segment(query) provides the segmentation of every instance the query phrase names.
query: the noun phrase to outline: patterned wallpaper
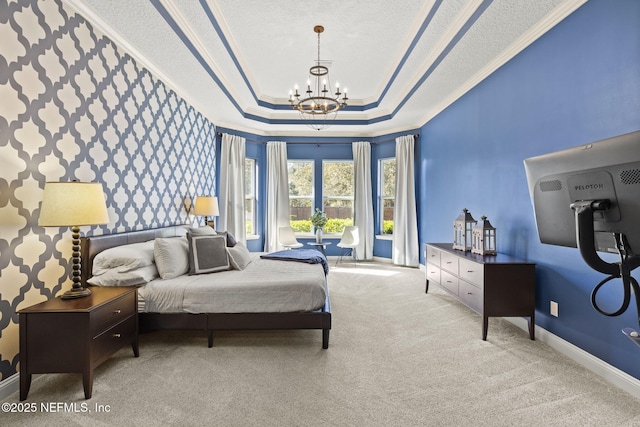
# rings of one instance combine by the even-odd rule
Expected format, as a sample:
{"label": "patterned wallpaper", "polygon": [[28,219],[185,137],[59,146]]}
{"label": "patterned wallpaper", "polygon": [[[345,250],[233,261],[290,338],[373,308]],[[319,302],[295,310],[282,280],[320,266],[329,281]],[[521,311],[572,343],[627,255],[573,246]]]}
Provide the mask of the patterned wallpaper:
{"label": "patterned wallpaper", "polygon": [[105,226],[80,228],[84,235],[109,233],[191,222],[190,203],[196,195],[215,193],[215,126],[139,65],[121,49],[58,0],[0,0],[0,373],[3,381],[18,371],[18,310],[55,296],[70,286],[71,235],[69,228],[43,228],[36,225],[45,181],[99,181],[104,185],[111,222]]}

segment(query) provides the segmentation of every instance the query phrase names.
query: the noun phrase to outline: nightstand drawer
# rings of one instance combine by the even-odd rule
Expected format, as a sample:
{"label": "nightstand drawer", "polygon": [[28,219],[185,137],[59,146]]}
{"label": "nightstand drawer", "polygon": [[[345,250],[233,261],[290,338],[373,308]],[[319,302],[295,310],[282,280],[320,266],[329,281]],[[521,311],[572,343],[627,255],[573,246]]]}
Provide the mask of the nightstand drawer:
{"label": "nightstand drawer", "polygon": [[445,270],[455,275],[458,275],[458,261],[459,263],[458,257],[454,255],[447,252],[441,252],[440,261],[440,267]]}
{"label": "nightstand drawer", "polygon": [[136,332],[136,316],[130,316],[129,318],[105,331],[101,334],[97,336],[92,340],[91,347],[92,361],[97,364],[101,363],[122,347],[130,342],[135,338]]}
{"label": "nightstand drawer", "polygon": [[114,325],[135,314],[136,310],[136,296],[137,292],[130,292],[122,297],[108,303],[92,312],[91,326],[92,336],[94,337],[100,334]]}
{"label": "nightstand drawer", "polygon": [[440,274],[441,276],[440,286],[457,296],[458,294],[458,278],[447,272],[448,271],[441,270]]}
{"label": "nightstand drawer", "polygon": [[459,259],[459,276],[463,279],[478,286],[482,287],[484,283],[484,265],[477,263],[464,259]]}

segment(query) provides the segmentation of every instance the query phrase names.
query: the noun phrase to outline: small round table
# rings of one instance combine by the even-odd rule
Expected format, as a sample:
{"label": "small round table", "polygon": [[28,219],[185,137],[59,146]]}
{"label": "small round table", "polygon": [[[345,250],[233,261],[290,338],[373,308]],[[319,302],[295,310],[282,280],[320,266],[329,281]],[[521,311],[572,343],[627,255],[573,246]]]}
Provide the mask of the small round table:
{"label": "small round table", "polygon": [[327,245],[333,244],[330,242],[320,242],[322,243],[314,242],[307,242],[307,246],[308,245],[315,247],[316,250],[318,250],[326,257],[325,249]]}

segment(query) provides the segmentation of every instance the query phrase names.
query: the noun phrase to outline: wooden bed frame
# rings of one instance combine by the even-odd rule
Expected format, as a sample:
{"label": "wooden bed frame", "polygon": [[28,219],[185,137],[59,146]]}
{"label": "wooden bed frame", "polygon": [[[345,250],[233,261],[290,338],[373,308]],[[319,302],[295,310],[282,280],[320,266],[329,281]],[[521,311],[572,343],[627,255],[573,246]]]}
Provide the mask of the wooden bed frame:
{"label": "wooden bed frame", "polygon": [[[147,332],[165,329],[183,329],[206,330],[208,337],[208,346],[213,347],[213,335],[215,330],[266,330],[289,329],[322,329],[322,349],[328,349],[331,321],[330,302],[328,292],[324,308],[312,312],[258,313],[204,313],[200,314],[182,313],[139,313],[139,324],[140,332]],[[91,277],[93,259],[100,252],[109,248],[122,245],[147,241],[162,237],[172,237],[184,235],[186,230],[184,225],[179,225],[153,229],[87,237],[81,238],[82,277],[87,278]]]}

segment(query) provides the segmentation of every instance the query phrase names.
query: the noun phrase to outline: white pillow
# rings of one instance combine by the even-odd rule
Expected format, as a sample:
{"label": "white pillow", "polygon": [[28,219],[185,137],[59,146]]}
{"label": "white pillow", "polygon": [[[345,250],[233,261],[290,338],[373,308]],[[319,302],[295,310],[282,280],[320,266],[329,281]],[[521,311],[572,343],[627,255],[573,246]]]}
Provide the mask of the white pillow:
{"label": "white pillow", "polygon": [[174,278],[189,272],[189,246],[186,236],[180,237],[156,238],[153,251],[158,272],[162,279],[167,279]]}
{"label": "white pillow", "polygon": [[155,263],[147,266],[142,267],[132,270],[122,272],[117,268],[111,269],[98,276],[94,276],[86,281],[92,285],[99,286],[132,286],[145,284],[158,277],[158,272]]}
{"label": "white pillow", "polygon": [[102,274],[112,269],[117,268],[119,272],[125,272],[133,270],[137,268],[152,265],[154,262],[154,241],[146,241],[148,242],[137,243],[119,246],[107,249],[96,255],[93,261],[92,273],[94,276]]}
{"label": "white pillow", "polygon": [[192,235],[194,236],[209,235],[215,235],[218,233],[210,226],[204,226],[200,227],[192,227],[188,228],[188,232]]}
{"label": "white pillow", "polygon": [[228,247],[226,248],[232,268],[238,270],[243,270],[251,261],[250,253],[246,247],[242,242],[238,242],[234,247]]}

